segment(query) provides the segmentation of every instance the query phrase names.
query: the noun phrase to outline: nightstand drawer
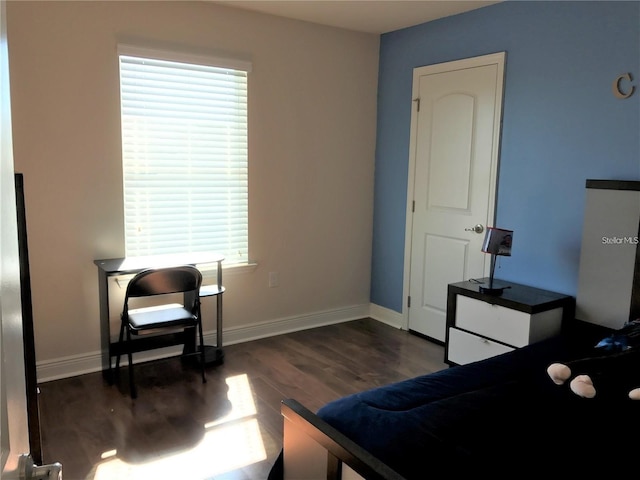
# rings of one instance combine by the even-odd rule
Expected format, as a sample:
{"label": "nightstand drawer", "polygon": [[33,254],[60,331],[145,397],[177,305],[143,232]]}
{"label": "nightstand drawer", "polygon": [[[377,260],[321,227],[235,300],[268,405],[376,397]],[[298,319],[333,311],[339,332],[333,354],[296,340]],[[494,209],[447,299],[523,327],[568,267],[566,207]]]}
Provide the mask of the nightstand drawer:
{"label": "nightstand drawer", "polygon": [[448,361],[461,365],[481,360],[514,350],[515,349],[492,341],[451,327],[449,330],[448,351]]}
{"label": "nightstand drawer", "polygon": [[480,334],[517,347],[521,347],[529,344],[529,335],[531,315],[523,312],[488,303],[472,298],[458,295],[455,325],[459,328]]}

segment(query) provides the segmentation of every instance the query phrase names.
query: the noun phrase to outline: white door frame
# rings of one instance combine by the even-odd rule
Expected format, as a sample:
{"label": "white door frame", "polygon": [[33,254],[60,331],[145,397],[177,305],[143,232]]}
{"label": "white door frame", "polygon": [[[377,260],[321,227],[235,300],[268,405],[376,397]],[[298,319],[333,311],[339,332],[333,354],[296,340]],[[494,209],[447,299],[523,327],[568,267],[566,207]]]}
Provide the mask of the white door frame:
{"label": "white door frame", "polygon": [[[491,182],[489,196],[490,207],[486,226],[494,226],[496,203],[497,177],[500,151],[501,123],[503,103],[506,52],[498,52],[496,53],[414,68],[413,72],[411,121],[410,136],[407,194],[405,236],[402,312],[402,329],[409,330],[409,309],[407,305],[410,288],[411,262],[412,254],[413,210],[417,139],[417,122],[418,112],[416,101],[419,96],[419,77],[426,74],[432,74],[496,64],[498,68],[497,90],[501,94],[496,96],[496,107],[494,117],[494,130],[493,149],[491,155]],[[484,266],[485,277],[489,268],[489,258],[486,258]]]}
{"label": "white door frame", "polygon": [[0,245],[0,359],[2,363],[0,370],[0,478],[11,480],[19,478],[20,456],[29,453],[28,422],[23,342],[18,239],[11,120],[9,77],[9,65],[6,20],[6,0],[0,0],[0,194],[1,226]]}

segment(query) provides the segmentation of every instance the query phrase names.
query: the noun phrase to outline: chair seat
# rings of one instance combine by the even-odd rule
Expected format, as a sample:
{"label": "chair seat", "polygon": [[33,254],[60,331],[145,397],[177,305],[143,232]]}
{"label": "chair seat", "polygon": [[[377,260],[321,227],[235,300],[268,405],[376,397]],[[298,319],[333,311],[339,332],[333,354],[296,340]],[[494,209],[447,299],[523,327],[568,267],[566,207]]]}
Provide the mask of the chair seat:
{"label": "chair seat", "polygon": [[130,310],[128,315],[131,327],[135,330],[144,330],[191,324],[195,324],[198,318],[189,311],[189,310],[178,304],[171,304],[158,307],[148,307]]}

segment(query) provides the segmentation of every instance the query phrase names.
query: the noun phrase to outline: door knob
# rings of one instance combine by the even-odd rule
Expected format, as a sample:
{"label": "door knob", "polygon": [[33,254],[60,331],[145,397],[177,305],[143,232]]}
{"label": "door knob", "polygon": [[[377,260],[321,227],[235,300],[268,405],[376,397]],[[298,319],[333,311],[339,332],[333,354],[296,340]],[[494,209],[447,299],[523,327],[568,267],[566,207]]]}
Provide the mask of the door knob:
{"label": "door knob", "polygon": [[24,454],[19,457],[18,471],[19,473],[18,480],[62,480],[62,467],[61,463],[57,462],[50,464],[40,466],[36,466],[33,461],[33,459],[30,454]]}
{"label": "door knob", "polygon": [[478,224],[471,228],[465,228],[465,231],[472,231],[478,234],[482,233],[484,231],[484,227],[482,224]]}

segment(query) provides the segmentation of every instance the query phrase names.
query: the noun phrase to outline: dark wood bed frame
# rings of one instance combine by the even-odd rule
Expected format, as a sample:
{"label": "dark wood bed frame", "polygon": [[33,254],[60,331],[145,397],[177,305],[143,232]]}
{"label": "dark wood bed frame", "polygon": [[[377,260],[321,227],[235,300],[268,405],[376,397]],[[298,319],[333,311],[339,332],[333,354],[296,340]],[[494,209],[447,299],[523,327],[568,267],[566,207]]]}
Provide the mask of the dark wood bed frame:
{"label": "dark wood bed frame", "polygon": [[403,477],[364,449],[318,417],[294,399],[284,399],[281,405],[281,412],[284,419],[283,478],[290,480],[320,479],[335,480],[343,480],[363,478],[369,480],[405,480]]}

